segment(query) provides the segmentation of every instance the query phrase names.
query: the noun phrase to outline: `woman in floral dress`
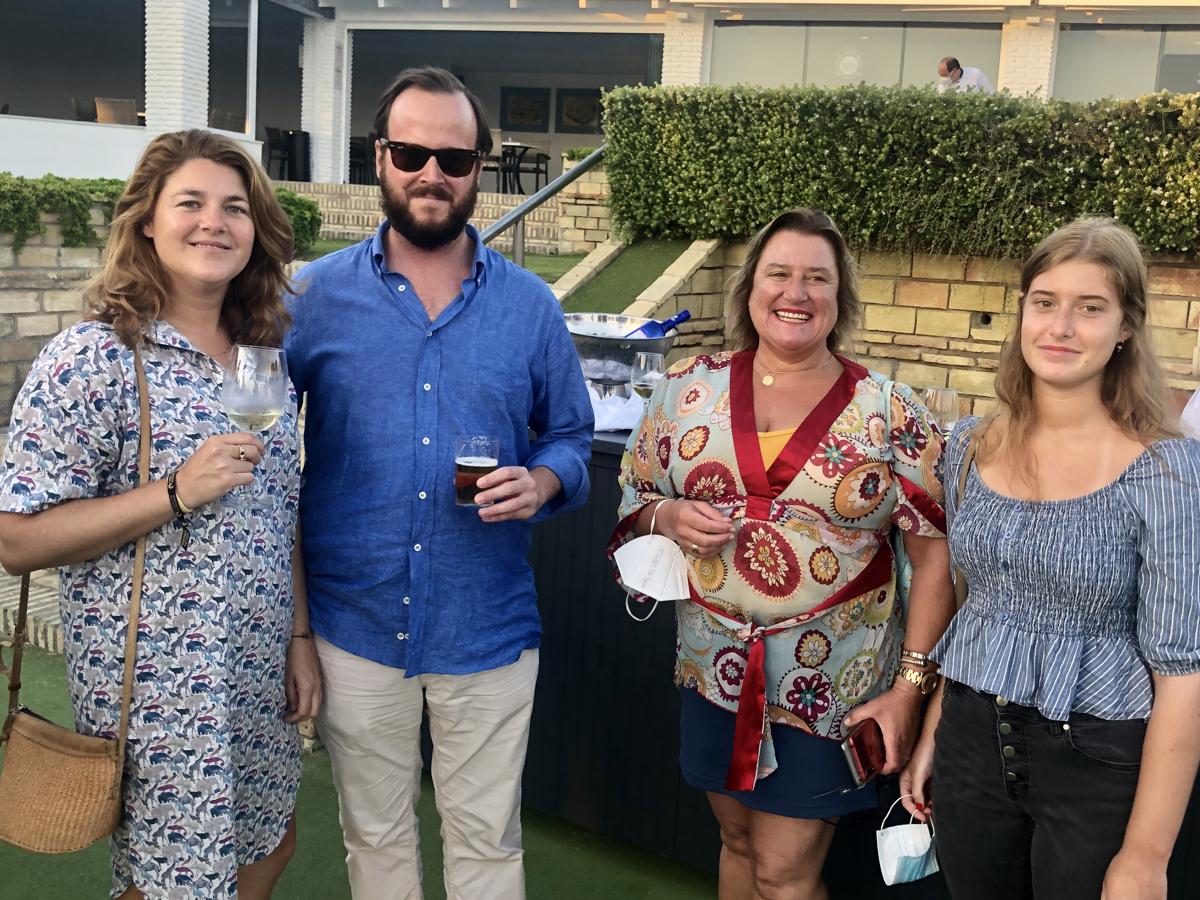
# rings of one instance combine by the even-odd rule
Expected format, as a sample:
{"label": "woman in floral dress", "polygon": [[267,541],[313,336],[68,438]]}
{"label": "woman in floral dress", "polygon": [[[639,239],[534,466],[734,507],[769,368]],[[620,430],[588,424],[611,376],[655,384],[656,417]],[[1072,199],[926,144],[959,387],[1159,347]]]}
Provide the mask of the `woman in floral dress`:
{"label": "woman in floral dress", "polygon": [[[688,783],[707,792],[722,831],[721,900],[762,896],[825,897],[819,873],[833,833],[829,818],[875,806],[874,783],[855,791],[839,743],[854,723],[871,716],[881,725],[887,749],[886,771],[898,771],[911,752],[923,695],[933,688],[924,658],[953,613],[939,478],[943,440],[908,387],[888,381],[836,352],[855,328],[858,309],[852,263],[840,233],[822,212],[800,209],[781,215],[755,237],[731,294],[736,352],[690,358],[673,365],[654,393],[640,428],[632,434],[622,466],[623,499],[613,545],[654,528],[679,544],[688,560],[692,599],[678,602],[677,682],[682,688],[681,767]],[[913,567],[909,608],[898,605],[892,533],[898,529]],[[898,670],[902,639],[912,662]]]}
{"label": "woman in floral dress", "polygon": [[[15,403],[0,486],[0,562],[14,574],[58,565],[68,678],[79,731],[115,737],[121,706],[122,669],[136,538],[147,536],[144,586],[124,780],[124,816],[111,840],[114,896],[158,898],[267,898],[294,847],[293,806],[300,770],[295,720],[315,714],[320,686],[299,576],[292,571],[299,482],[295,394],[277,425],[261,436],[233,430],[218,401],[225,361],[234,343],[280,346],[287,319],[280,297],[287,283],[282,264],[291,254],[291,229],[262,170],[230,142],[204,131],[161,135],[149,144],[116,207],[104,268],[86,292],[89,317],[53,338],[38,357]],[[139,346],[148,385],[152,437],[149,482],[138,487],[139,404],[133,346]],[[255,508],[239,509],[223,499],[236,486],[254,484]]]}

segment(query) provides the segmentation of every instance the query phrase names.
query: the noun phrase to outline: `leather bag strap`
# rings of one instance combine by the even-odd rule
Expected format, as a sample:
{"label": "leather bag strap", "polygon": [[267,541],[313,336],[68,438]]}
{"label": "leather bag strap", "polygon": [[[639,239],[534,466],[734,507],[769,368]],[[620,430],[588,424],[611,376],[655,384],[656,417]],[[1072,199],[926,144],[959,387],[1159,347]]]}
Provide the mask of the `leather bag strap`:
{"label": "leather bag strap", "polygon": [[[144,578],[146,536],[142,535],[136,542],[133,579],[127,629],[122,692],[122,701],[118,741],[118,759],[123,761],[127,736],[136,658],[137,635]],[[22,654],[27,637],[27,618],[30,583],[30,574],[22,578],[11,666],[8,672],[9,684],[9,699],[8,710],[0,742],[7,740],[13,719],[20,707],[19,696]],[[133,349],[139,397],[139,432],[138,487],[149,483],[150,440],[151,429],[148,390],[139,347]]]}

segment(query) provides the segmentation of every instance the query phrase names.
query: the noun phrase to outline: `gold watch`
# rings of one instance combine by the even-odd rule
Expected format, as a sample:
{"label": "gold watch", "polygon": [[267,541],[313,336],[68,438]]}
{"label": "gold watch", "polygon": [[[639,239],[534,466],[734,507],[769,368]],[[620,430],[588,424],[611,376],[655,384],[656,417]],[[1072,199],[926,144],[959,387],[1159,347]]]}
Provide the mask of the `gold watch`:
{"label": "gold watch", "polygon": [[897,674],[897,678],[902,678],[915,686],[923,696],[929,696],[935,689],[938,682],[938,676],[936,672],[922,672],[911,667],[902,665]]}

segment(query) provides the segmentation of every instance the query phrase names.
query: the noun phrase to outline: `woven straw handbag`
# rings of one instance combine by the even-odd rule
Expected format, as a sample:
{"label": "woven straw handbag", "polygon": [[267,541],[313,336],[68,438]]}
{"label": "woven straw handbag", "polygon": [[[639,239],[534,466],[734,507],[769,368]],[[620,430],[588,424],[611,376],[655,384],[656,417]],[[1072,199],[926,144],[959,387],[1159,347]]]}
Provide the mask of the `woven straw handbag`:
{"label": "woven straw handbag", "polygon": [[[10,668],[0,660],[0,671],[9,677],[9,706],[0,741],[6,748],[0,772],[0,840],[38,853],[63,853],[77,851],[110,834],[120,821],[122,806],[121,784],[130,709],[145,558],[145,535],[137,541],[125,653],[119,736],[115,739],[83,735],[55,724],[19,705],[22,649],[26,639],[26,623],[30,578],[23,576]],[[139,486],[148,482],[150,425],[147,388],[139,351],[135,350],[140,407]]]}

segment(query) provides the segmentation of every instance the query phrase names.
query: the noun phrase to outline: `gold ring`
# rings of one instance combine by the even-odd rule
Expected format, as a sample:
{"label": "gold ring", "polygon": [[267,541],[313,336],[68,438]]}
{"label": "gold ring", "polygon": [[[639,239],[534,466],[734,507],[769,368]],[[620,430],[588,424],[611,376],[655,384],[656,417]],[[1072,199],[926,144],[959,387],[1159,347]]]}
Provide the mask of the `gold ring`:
{"label": "gold ring", "polygon": [[244,447],[243,445],[238,445],[238,458],[242,461],[246,461],[247,458]]}
{"label": "gold ring", "polygon": [[691,545],[693,554],[695,555],[699,553],[699,547],[694,541]]}

